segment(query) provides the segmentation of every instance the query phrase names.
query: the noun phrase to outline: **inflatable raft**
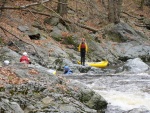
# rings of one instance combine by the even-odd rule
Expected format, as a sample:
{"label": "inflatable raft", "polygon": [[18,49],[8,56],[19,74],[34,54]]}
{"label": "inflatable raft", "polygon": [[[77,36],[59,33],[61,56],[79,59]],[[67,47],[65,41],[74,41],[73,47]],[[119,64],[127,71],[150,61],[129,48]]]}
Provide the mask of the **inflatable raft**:
{"label": "inflatable raft", "polygon": [[[85,64],[90,66],[99,68],[103,68],[107,67],[109,62],[107,61],[102,61],[100,62],[85,62]],[[78,64],[80,64],[82,63],[78,61]]]}

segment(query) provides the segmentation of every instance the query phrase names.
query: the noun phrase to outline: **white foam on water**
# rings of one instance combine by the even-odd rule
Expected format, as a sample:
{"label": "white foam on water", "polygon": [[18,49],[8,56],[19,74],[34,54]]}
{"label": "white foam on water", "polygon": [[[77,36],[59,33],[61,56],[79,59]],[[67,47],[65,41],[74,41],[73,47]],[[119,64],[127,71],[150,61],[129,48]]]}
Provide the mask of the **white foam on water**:
{"label": "white foam on water", "polygon": [[97,92],[102,96],[104,97],[107,102],[115,106],[121,106],[119,107],[123,110],[130,110],[134,108],[137,108],[144,107],[148,110],[150,110],[150,94],[145,93],[141,92],[121,92],[112,90],[106,91],[94,90]]}

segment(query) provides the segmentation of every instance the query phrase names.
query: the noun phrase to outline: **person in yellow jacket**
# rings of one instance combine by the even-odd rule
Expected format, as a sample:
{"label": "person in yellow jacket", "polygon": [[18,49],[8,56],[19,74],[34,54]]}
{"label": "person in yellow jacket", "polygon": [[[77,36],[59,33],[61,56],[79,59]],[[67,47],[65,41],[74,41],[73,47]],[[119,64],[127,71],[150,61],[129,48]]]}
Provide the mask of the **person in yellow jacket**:
{"label": "person in yellow jacket", "polygon": [[79,45],[78,49],[80,53],[81,59],[81,65],[83,65],[84,67],[85,63],[85,56],[88,50],[88,48],[87,43],[86,43],[84,38],[82,38],[82,41]]}

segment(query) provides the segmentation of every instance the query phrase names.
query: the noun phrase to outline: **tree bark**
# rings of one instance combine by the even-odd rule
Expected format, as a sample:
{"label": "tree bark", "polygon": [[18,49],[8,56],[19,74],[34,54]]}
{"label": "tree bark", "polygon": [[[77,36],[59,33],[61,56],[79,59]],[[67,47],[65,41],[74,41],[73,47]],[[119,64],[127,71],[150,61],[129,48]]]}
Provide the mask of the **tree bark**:
{"label": "tree bark", "polygon": [[143,8],[145,0],[141,0],[140,5],[140,9],[143,10]]}
{"label": "tree bark", "polygon": [[2,9],[5,5],[6,4],[6,0],[1,0],[0,9],[0,17],[2,14],[3,9]]}
{"label": "tree bark", "polygon": [[108,18],[109,22],[113,22],[114,20],[114,0],[108,0]]}
{"label": "tree bark", "polygon": [[67,14],[67,4],[68,0],[58,0],[57,13],[59,13],[61,17],[62,15],[62,17]]}
{"label": "tree bark", "polygon": [[120,17],[122,4],[123,0],[108,0],[108,18],[109,22],[116,23],[116,24],[120,22]]}

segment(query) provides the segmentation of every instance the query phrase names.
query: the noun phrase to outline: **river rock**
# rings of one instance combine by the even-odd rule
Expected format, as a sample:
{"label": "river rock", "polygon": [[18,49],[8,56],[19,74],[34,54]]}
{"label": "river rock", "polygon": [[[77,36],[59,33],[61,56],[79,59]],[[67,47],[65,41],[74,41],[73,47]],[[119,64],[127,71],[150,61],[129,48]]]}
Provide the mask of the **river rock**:
{"label": "river rock", "polygon": [[150,113],[150,111],[145,109],[146,108],[136,108],[134,109],[133,109],[129,111],[123,112],[126,113]]}
{"label": "river rock", "polygon": [[132,41],[132,42],[117,44],[116,45],[114,48],[115,48],[115,51],[114,51],[117,56],[118,56],[120,60],[124,61],[128,61],[126,60],[136,58],[138,57],[145,61],[149,61],[150,59],[150,46],[146,45],[142,43],[140,44],[135,41]]}
{"label": "river rock", "polygon": [[139,58],[134,58],[136,59],[129,59],[122,67],[118,68],[118,71],[117,69],[116,73],[119,72],[125,72],[136,73],[140,73],[145,72],[149,70],[149,66],[145,63]]}
{"label": "river rock", "polygon": [[72,94],[73,94],[72,96],[78,100],[79,100],[87,106],[92,109],[101,110],[106,108],[107,104],[106,100],[101,96],[99,95],[95,92],[80,82],[76,81],[73,81],[71,82],[67,85],[75,87],[75,90],[72,90]]}
{"label": "river rock", "polygon": [[13,111],[15,113],[24,113],[24,112],[21,108],[18,103],[9,101],[8,99],[1,98],[0,107],[0,112],[5,112],[3,111],[8,112],[12,112]]}
{"label": "river rock", "polygon": [[115,39],[119,39],[117,41],[125,42],[129,40],[134,40],[138,39],[142,37],[139,33],[126,23],[122,22],[121,22],[117,24],[116,24],[113,26],[109,27],[106,31],[106,34],[107,32],[108,36],[112,36],[110,37],[115,40]]}

